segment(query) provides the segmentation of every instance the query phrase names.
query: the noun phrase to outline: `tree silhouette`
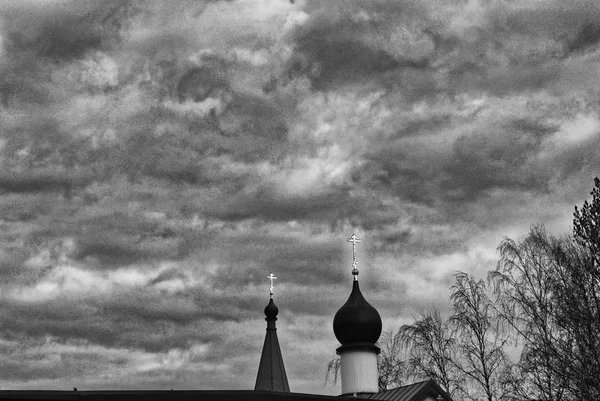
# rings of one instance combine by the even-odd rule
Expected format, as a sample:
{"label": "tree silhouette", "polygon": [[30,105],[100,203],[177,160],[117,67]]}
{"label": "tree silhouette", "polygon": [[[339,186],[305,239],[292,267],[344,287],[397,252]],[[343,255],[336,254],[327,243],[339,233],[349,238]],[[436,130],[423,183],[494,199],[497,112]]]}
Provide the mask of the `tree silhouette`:
{"label": "tree silhouette", "polygon": [[451,397],[462,389],[462,382],[459,378],[455,365],[455,354],[454,350],[456,345],[453,327],[441,318],[439,311],[435,310],[421,312],[420,319],[409,325],[405,325],[401,327],[398,334],[409,356],[407,373],[410,377],[418,379],[431,379],[437,382]]}
{"label": "tree silhouette", "polygon": [[502,376],[508,366],[508,359],[505,352],[505,348],[509,341],[509,335],[503,330],[502,322],[498,319],[491,301],[486,294],[486,283],[482,280],[476,281],[474,277],[464,272],[456,272],[455,277],[456,282],[451,288],[451,298],[453,313],[450,320],[459,335],[457,339],[457,349],[460,357],[456,359],[456,366],[471,385],[470,390],[465,396],[474,400],[479,398],[478,394],[482,393],[488,401],[495,401],[504,399],[508,395],[505,391],[502,384]]}
{"label": "tree silhouette", "polygon": [[519,365],[522,378],[520,388],[532,388],[539,398],[553,401],[600,398],[600,284],[599,256],[600,248],[600,181],[596,177],[591,203],[585,202],[581,209],[575,208],[573,226],[573,236],[558,238],[548,235],[542,227],[533,227],[530,232],[520,243],[506,238],[499,247],[501,257],[496,269],[489,274],[497,297],[499,316],[512,327],[523,342],[523,349]]}
{"label": "tree silhouette", "polygon": [[573,223],[573,231],[575,239],[583,246],[588,248],[595,261],[595,266],[597,269],[600,265],[600,180],[597,176],[594,180],[595,186],[591,192],[592,198],[591,204],[585,201],[581,209],[575,207]]}

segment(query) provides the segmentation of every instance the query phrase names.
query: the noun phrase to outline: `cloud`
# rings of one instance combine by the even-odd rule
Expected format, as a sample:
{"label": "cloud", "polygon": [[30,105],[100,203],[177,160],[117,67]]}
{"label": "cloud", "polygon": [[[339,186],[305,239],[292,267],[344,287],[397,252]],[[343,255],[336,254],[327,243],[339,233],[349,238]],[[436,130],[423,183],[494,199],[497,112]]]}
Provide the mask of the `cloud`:
{"label": "cloud", "polygon": [[475,196],[489,188],[500,187],[509,189],[515,187],[525,190],[543,190],[544,182],[538,182],[535,172],[529,165],[530,159],[538,153],[541,141],[539,136],[552,132],[552,127],[532,126],[517,120],[508,127],[481,127],[484,131],[461,137],[454,143],[453,152],[453,159],[446,167],[446,171],[450,176],[447,182],[457,191],[463,190],[462,194],[457,193],[458,196],[470,197]]}
{"label": "cloud", "polygon": [[122,24],[132,11],[131,2],[105,2],[100,5],[90,1],[77,2],[73,1],[45,2],[26,1],[17,3],[9,2],[3,6],[5,36],[7,41],[5,46],[9,53],[32,53],[33,57],[37,56],[50,59],[55,62],[66,61],[83,57],[88,51],[108,49],[120,40],[120,31]]}
{"label": "cloud", "polygon": [[401,77],[401,71],[407,69],[427,70],[429,62],[425,55],[411,54],[410,50],[404,53],[382,45],[387,37],[395,34],[387,32],[390,28],[387,19],[393,16],[400,16],[409,6],[403,4],[396,7],[381,3],[374,3],[370,10],[340,1],[326,4],[311,3],[306,7],[311,10],[311,18],[297,27],[292,37],[295,54],[289,59],[286,73],[289,77],[308,76],[314,88],[320,90],[351,84],[376,82],[385,83]]}

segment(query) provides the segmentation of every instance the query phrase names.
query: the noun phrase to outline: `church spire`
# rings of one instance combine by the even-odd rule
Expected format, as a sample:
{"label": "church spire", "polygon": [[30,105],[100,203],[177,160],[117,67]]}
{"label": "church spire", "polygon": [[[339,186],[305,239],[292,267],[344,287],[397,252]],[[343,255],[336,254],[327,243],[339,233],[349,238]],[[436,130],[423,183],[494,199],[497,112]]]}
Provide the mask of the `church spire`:
{"label": "church spire", "polygon": [[290,392],[289,386],[276,331],[276,324],[278,309],[273,300],[273,280],[277,278],[271,272],[267,278],[271,280],[270,289],[270,300],[264,311],[267,323],[266,335],[264,343],[255,386],[255,390],[267,391]]}

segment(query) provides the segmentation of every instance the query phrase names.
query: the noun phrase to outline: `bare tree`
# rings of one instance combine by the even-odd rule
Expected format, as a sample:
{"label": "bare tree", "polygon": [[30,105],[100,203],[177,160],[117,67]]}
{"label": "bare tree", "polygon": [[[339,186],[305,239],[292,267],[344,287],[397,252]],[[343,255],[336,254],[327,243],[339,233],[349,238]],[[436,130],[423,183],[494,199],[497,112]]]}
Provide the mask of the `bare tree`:
{"label": "bare tree", "polygon": [[403,344],[409,355],[410,376],[414,378],[426,378],[437,381],[451,397],[459,392],[462,387],[462,382],[455,367],[455,354],[453,350],[455,346],[454,331],[448,323],[442,320],[439,311],[435,310],[422,312],[419,319],[410,325],[405,325],[401,327],[398,334],[401,338]]}
{"label": "bare tree", "polygon": [[566,258],[571,264],[563,278],[573,290],[566,293],[561,312],[565,319],[563,323],[575,336],[575,349],[574,353],[580,360],[583,372],[581,385],[587,388],[587,392],[582,392],[581,396],[587,398],[600,398],[600,384],[597,379],[600,375],[600,180],[597,176],[594,180],[595,186],[591,192],[592,198],[591,203],[585,201],[581,209],[575,207],[573,225],[573,233],[575,241],[578,247],[570,247]]}
{"label": "bare tree", "polygon": [[404,379],[407,375],[407,362],[403,357],[402,343],[397,331],[393,328],[383,332],[380,339],[379,344],[381,351],[378,357],[379,383],[379,390],[382,391],[400,386],[404,383]]}
{"label": "bare tree", "polygon": [[325,384],[330,380],[330,375],[334,376],[333,377],[332,381],[335,385],[339,378],[340,373],[341,369],[341,360],[337,354],[334,354],[327,364],[326,369]]}
{"label": "bare tree", "polygon": [[[488,277],[494,285],[494,289],[497,299],[496,305],[500,317],[512,327],[524,344],[519,363],[521,378],[518,388],[527,389],[530,396],[534,396],[550,401],[560,401],[566,398],[565,389],[567,384],[561,360],[565,358],[560,348],[560,344],[570,342],[569,338],[559,325],[557,319],[556,301],[560,294],[559,271],[561,267],[555,257],[563,241],[549,236],[541,227],[534,227],[520,244],[506,238],[499,247],[501,258],[495,271],[490,272]],[[521,396],[527,396],[521,391]]]}
{"label": "bare tree", "polygon": [[582,209],[575,208],[572,237],[556,238],[546,233],[543,228],[533,227],[530,232],[520,243],[506,238],[499,247],[501,257],[496,269],[488,275],[494,284],[499,314],[514,330],[523,342],[523,350],[519,365],[522,375],[521,388],[530,388],[536,397],[552,401],[600,398],[600,284],[600,181],[596,177],[592,203],[585,202]]}
{"label": "bare tree", "polygon": [[592,198],[592,203],[585,202],[580,210],[575,206],[573,225],[573,232],[576,241],[589,250],[597,269],[600,265],[600,180],[597,176],[594,180],[595,186],[591,192]]}
{"label": "bare tree", "polygon": [[456,272],[455,277],[456,282],[451,288],[451,298],[453,313],[450,320],[459,335],[456,342],[459,355],[456,365],[471,385],[464,397],[477,399],[479,394],[483,394],[488,401],[494,401],[506,399],[509,395],[503,384],[503,376],[509,366],[509,361],[506,355],[505,350],[510,338],[503,328],[501,322],[496,316],[494,307],[486,294],[486,283],[482,280],[476,281],[473,276],[463,272]]}

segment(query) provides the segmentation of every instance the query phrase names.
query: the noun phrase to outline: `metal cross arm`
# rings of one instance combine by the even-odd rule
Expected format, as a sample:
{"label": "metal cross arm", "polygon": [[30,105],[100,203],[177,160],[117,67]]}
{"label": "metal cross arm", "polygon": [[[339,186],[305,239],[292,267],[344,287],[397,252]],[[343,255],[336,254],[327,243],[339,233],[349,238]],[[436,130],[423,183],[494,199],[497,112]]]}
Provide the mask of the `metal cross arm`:
{"label": "metal cross arm", "polygon": [[270,295],[272,298],[273,294],[273,280],[277,279],[272,272],[266,277],[269,279],[270,279]]}
{"label": "metal cross arm", "polygon": [[347,239],[348,242],[352,242],[353,246],[353,264],[352,262],[353,269],[352,273],[354,277],[354,280],[357,280],[358,270],[356,267],[357,265],[356,249],[356,245],[357,243],[361,243],[361,240],[357,238],[355,233],[353,233],[351,237]]}
{"label": "metal cross arm", "polygon": [[353,233],[351,237],[347,239],[348,242],[352,242],[353,244],[353,267],[355,267],[357,263],[356,252],[356,245],[357,243],[361,243],[361,240],[356,237],[356,234]]}

